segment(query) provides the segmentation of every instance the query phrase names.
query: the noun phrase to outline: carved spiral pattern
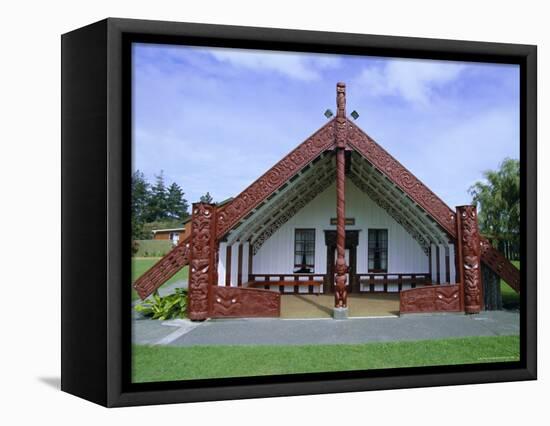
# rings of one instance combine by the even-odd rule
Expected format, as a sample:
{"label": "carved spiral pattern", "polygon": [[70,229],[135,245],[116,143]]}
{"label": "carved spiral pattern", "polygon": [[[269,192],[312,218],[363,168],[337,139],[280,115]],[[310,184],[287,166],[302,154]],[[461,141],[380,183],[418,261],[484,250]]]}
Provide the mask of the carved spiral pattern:
{"label": "carved spiral pattern", "polygon": [[339,148],[345,148],[346,144],[347,136],[346,138],[347,132],[347,119],[338,117],[335,120],[336,145]]}
{"label": "carved spiral pattern", "polygon": [[301,175],[300,179],[289,189],[277,194],[277,197],[269,201],[268,208],[263,208],[248,219],[242,228],[238,227],[233,229],[228,240],[232,245],[237,239],[240,241],[247,241],[255,235],[262,233],[264,229],[267,229],[278,216],[292,206],[289,200],[305,197],[315,185],[326,177],[327,173],[334,175],[334,168],[331,163],[333,157],[330,155],[324,155],[315,165],[315,171],[313,166]]}
{"label": "carved spiral pattern", "polygon": [[266,290],[246,288],[214,286],[212,290],[213,296],[211,315],[213,318],[226,317],[278,317],[280,314],[280,293]]}
{"label": "carved spiral pattern", "polygon": [[453,312],[460,311],[460,297],[459,293],[460,285],[437,285],[401,291],[400,296],[400,313],[438,312]]}

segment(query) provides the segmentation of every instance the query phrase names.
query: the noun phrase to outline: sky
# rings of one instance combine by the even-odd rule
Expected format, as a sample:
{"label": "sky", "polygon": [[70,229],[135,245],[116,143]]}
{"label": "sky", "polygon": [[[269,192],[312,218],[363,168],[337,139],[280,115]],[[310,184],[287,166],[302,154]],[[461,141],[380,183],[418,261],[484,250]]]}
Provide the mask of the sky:
{"label": "sky", "polygon": [[325,109],[336,111],[336,82],[346,82],[347,113],[356,110],[360,115],[356,123],[451,207],[471,203],[468,187],[483,177],[483,171],[497,168],[506,157],[519,159],[519,67],[514,65],[319,54],[146,44],[133,44],[133,169],[142,171],[150,182],[162,169],[167,183],[175,182],[181,186],[188,202],[195,202],[208,191],[216,202],[237,195],[290,151],[326,123]]}

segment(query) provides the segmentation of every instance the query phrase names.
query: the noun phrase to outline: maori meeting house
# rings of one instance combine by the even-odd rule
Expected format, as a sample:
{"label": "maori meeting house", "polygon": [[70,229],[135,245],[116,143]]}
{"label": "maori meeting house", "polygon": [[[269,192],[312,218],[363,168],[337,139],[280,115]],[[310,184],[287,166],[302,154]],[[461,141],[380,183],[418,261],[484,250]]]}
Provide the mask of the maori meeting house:
{"label": "maori meeting house", "polygon": [[193,203],[190,234],[133,284],[141,299],[145,299],[183,267],[189,264],[188,299],[188,317],[193,320],[224,317],[279,317],[281,310],[281,294],[294,293],[334,295],[334,317],[343,319],[354,294],[393,293],[398,296],[400,313],[431,312],[454,312],[477,313],[490,307],[485,296],[503,279],[518,293],[520,288],[520,272],[479,233],[476,208],[472,205],[451,208],[346,116],[345,84],[337,83],[337,111],[335,116],[231,201],[223,205]]}

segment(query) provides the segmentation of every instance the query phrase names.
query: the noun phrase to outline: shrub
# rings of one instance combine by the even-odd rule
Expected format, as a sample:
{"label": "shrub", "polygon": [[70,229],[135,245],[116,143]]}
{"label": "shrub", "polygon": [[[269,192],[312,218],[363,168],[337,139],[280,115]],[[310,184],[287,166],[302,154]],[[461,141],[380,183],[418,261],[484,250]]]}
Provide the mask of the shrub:
{"label": "shrub", "polygon": [[187,303],[187,290],[180,288],[176,288],[175,293],[161,297],[156,290],[151,299],[149,298],[135,306],[136,311],[147,317],[151,317],[152,319],[165,320],[177,318],[185,318]]}

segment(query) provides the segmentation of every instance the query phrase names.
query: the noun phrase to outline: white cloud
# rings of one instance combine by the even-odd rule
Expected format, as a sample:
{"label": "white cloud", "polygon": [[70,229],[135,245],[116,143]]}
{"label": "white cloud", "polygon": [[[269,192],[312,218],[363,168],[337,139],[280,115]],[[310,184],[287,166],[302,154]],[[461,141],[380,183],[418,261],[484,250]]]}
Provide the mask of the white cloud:
{"label": "white cloud", "polygon": [[243,68],[258,72],[271,71],[290,78],[299,80],[308,81],[318,80],[322,77],[319,71],[339,67],[341,60],[335,56],[321,55],[309,55],[281,52],[274,52],[219,49],[212,49],[211,54],[219,61],[228,63],[239,68]]}
{"label": "white cloud", "polygon": [[407,140],[409,149],[403,147],[396,156],[401,161],[452,208],[471,202],[471,197],[467,190],[475,182],[482,179],[484,170],[496,170],[504,157],[519,158],[519,109],[507,106],[499,106],[486,110],[478,110],[475,114],[468,117],[463,115],[446,124],[436,115],[429,126],[425,123],[415,123],[410,130],[411,137],[407,139],[403,130],[403,140]]}
{"label": "white cloud", "polygon": [[466,66],[460,63],[439,61],[396,59],[387,61],[383,66],[371,66],[362,70],[356,82],[366,96],[398,96],[409,102],[427,106],[433,101],[436,89],[456,79]]}

